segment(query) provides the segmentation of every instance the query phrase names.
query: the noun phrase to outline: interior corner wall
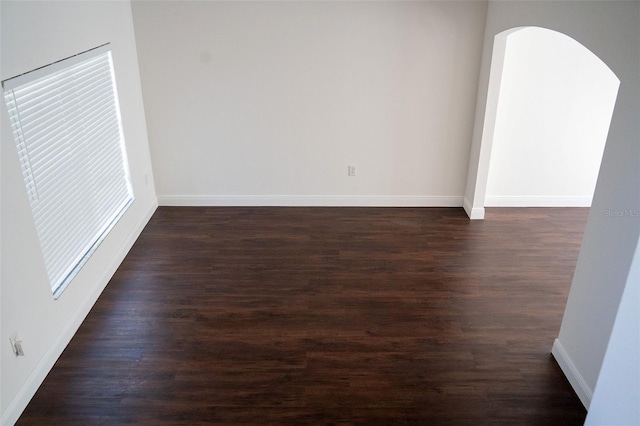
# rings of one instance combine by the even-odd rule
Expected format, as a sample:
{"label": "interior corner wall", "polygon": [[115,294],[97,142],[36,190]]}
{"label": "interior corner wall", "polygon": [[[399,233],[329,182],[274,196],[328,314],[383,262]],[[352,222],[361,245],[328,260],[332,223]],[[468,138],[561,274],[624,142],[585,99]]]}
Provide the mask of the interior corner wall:
{"label": "interior corner wall", "polygon": [[[263,2],[135,1],[132,5],[153,163],[160,203],[182,204],[244,204],[369,205],[442,204],[461,206],[465,184],[487,2]],[[347,165],[357,165],[357,176],[347,176]]]}
{"label": "interior corner wall", "polygon": [[[488,8],[477,104],[483,106],[476,115],[476,124],[483,122],[486,102],[490,61],[494,36],[508,29],[524,26],[537,26],[558,31],[572,37],[593,52],[609,66],[621,82],[581,249],[556,347],[561,347],[565,356],[559,363],[585,405],[589,406],[607,347],[623,292],[629,277],[631,264],[640,232],[638,213],[640,209],[640,128],[637,121],[640,108],[640,53],[637,42],[640,38],[640,2],[632,1],[607,2],[535,1],[510,2],[490,1]],[[477,172],[481,151],[475,130],[469,169]],[[473,191],[477,183],[475,174],[470,172],[465,199],[473,201]]]}
{"label": "interior corner wall", "polygon": [[[58,300],[53,299],[37,237],[5,104],[0,101],[1,139],[1,226],[0,335],[0,407],[1,423],[6,426],[14,423],[71,338],[157,206],[145,122],[130,4],[126,2],[100,1],[70,2],[15,2],[1,1],[0,6],[1,18],[0,79],[4,80],[108,42],[112,43],[112,54],[135,201]],[[15,357],[8,341],[16,333],[23,342],[24,356]]]}

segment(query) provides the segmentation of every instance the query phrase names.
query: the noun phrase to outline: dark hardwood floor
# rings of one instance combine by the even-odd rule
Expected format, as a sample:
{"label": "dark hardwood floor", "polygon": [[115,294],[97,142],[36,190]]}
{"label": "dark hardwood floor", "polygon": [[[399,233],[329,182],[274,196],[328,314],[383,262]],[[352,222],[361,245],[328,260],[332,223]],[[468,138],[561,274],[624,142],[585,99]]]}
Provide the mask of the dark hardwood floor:
{"label": "dark hardwood floor", "polygon": [[581,425],[587,414],[549,352],[557,337],[587,217],[588,209],[488,209],[487,220],[470,222],[461,208],[174,208],[160,207],[17,423],[26,425],[163,424],[320,424],[535,425]]}

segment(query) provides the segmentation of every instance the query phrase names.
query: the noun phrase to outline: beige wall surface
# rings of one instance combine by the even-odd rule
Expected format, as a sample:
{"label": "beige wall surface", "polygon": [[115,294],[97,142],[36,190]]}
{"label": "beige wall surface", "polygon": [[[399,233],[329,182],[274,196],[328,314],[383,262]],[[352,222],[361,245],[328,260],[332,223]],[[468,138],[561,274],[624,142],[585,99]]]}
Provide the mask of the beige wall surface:
{"label": "beige wall surface", "polygon": [[[486,8],[483,2],[156,2],[135,1],[132,6],[157,190],[160,202],[182,196],[200,197],[215,203],[220,196],[290,196],[294,203],[304,196],[343,196],[355,203],[358,196],[449,196],[460,205],[465,185]],[[347,165],[357,165],[357,177],[347,177]]]}

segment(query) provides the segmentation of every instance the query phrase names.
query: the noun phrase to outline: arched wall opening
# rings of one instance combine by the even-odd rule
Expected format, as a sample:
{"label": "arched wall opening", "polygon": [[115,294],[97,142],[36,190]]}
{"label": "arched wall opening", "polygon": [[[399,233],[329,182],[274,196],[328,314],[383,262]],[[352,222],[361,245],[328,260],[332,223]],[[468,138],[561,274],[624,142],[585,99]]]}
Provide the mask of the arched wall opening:
{"label": "arched wall opening", "polygon": [[493,112],[495,118],[484,206],[522,207],[527,206],[550,207],[590,207],[620,82],[613,72],[593,53],[575,40],[561,33],[540,27],[523,27],[498,34],[496,38],[505,38],[504,42],[496,43],[497,47],[504,49],[502,60],[492,64],[491,74],[495,67],[501,67],[499,87],[489,88],[498,90],[498,101]]}
{"label": "arched wall opening", "polygon": [[538,27],[521,27],[507,30],[496,35],[494,41],[484,122],[480,150],[486,154],[481,156],[476,184],[472,220],[484,217],[484,206],[523,207],[528,206],[563,207],[590,207],[620,82],[607,65],[588,49],[572,38],[556,31]]}

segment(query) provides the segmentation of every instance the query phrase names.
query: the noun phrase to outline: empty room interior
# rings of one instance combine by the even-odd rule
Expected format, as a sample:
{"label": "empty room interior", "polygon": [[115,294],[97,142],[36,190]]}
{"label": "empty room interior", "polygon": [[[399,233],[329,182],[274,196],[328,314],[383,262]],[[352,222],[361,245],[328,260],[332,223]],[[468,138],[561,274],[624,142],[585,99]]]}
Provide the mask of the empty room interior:
{"label": "empty room interior", "polygon": [[141,1],[0,1],[1,160],[0,243],[0,424],[545,424],[638,425],[640,421],[640,1]]}

